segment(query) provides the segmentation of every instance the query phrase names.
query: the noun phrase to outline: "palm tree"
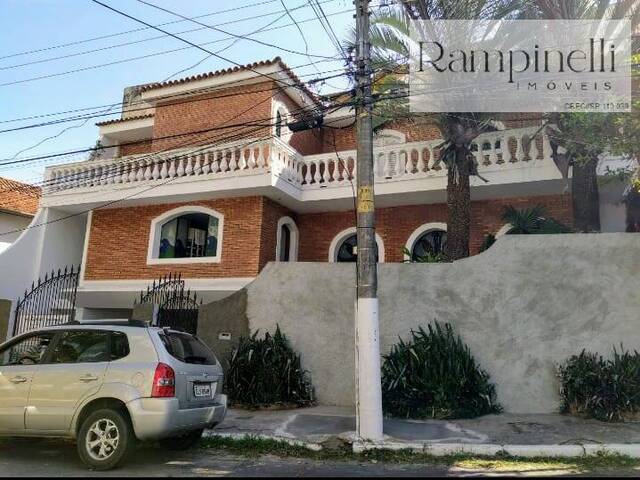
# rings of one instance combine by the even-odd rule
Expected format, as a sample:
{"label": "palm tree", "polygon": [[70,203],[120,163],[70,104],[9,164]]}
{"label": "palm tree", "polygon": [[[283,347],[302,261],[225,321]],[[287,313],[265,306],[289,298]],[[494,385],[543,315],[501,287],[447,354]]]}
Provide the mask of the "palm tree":
{"label": "palm tree", "polygon": [[[402,74],[406,72],[410,48],[410,21],[417,20],[504,18],[515,11],[518,0],[397,0],[397,5],[372,15],[370,36],[373,70],[385,73],[374,81],[374,93],[387,100],[379,101],[375,110],[376,118],[373,124],[378,126],[407,115],[407,86]],[[494,129],[493,114],[467,113],[429,115],[440,129],[444,142],[439,146],[440,160],[447,168],[447,199],[448,219],[446,257],[452,261],[469,256],[470,222],[470,176],[478,174],[475,158],[471,151],[471,143],[478,135]],[[345,43],[347,50],[355,47],[355,31]],[[383,95],[395,91],[400,91],[398,95]]]}
{"label": "palm tree", "polygon": [[[611,151],[615,144],[627,141],[631,133],[618,128],[619,114],[585,113],[546,114],[548,124],[547,131],[551,143],[554,161],[564,176],[568,175],[568,168],[572,165],[572,198],[575,229],[583,232],[600,231],[599,198],[597,168],[600,155],[607,151]],[[640,18],[640,2],[636,0],[527,0],[521,16],[529,18],[597,20],[631,18],[631,25],[637,25]]]}

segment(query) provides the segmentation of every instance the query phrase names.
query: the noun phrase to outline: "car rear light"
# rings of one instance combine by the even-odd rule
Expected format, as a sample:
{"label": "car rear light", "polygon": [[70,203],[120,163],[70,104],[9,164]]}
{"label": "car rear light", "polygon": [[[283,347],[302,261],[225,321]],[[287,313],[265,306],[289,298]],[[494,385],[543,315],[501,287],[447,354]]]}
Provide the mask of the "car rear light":
{"label": "car rear light", "polygon": [[173,369],[169,366],[163,363],[159,363],[156,368],[154,376],[151,397],[175,397],[175,374]]}

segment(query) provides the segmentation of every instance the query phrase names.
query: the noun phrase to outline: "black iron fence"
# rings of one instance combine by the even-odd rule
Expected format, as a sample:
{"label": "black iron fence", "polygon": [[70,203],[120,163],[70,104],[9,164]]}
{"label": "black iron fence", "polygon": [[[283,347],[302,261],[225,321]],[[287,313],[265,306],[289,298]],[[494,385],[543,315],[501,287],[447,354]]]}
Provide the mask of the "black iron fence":
{"label": "black iron fence", "polygon": [[17,300],[12,335],[15,336],[39,328],[67,323],[75,319],[75,306],[80,267],[71,266],[45,275],[44,279],[40,278],[37,283],[33,282],[30,290],[26,290],[23,297]]}
{"label": "black iron fence", "polygon": [[198,310],[203,301],[197,297],[197,293],[185,288],[185,283],[180,273],[171,273],[161,277],[148,286],[145,291],[140,292],[140,297],[135,304],[150,304],[155,306],[155,315],[154,322],[157,326],[164,327],[196,334],[197,328]]}

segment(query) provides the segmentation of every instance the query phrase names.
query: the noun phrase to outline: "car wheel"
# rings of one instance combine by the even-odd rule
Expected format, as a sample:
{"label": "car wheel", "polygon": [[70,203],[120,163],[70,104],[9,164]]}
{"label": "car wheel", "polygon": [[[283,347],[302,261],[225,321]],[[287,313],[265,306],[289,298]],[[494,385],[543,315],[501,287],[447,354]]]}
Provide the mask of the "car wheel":
{"label": "car wheel", "polygon": [[204,429],[199,429],[179,436],[170,437],[160,440],[161,446],[166,449],[175,451],[186,450],[194,446],[198,443],[201,438]]}
{"label": "car wheel", "polygon": [[82,461],[89,467],[96,470],[108,470],[116,467],[125,459],[133,440],[129,421],[123,414],[115,410],[107,409],[102,409],[94,412],[85,419],[80,428],[77,440],[78,453]]}

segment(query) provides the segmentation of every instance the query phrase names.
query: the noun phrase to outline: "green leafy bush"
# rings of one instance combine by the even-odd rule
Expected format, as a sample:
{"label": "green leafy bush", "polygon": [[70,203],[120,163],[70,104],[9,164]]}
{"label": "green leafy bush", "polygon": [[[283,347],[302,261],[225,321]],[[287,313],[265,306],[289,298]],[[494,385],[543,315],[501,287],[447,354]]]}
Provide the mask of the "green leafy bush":
{"label": "green leafy bush", "polygon": [[559,374],[561,385],[561,412],[588,417],[592,417],[604,421],[623,421],[629,419],[637,419],[640,412],[640,354],[636,351],[630,353],[621,348],[619,353],[615,348],[611,359],[604,359],[601,355],[583,350],[580,354],[570,357],[564,364],[559,367]]}
{"label": "green leafy bush", "polygon": [[447,262],[446,255],[442,252],[436,253],[432,253],[428,252],[423,255],[419,255],[413,258],[410,250],[405,247],[403,247],[402,251],[405,257],[409,258],[403,262],[406,263],[442,263]]}
{"label": "green leafy bush", "polygon": [[505,234],[549,234],[568,233],[573,232],[571,228],[552,218],[547,216],[544,207],[538,205],[531,208],[517,209],[512,206],[506,206],[502,218],[506,222],[512,226]]}
{"label": "green leafy bush", "polygon": [[389,354],[384,356],[382,371],[383,408],[386,414],[398,417],[413,418],[469,418],[491,413],[497,413],[502,410],[496,400],[495,387],[490,383],[488,374],[479,368],[469,349],[455,333],[449,324],[441,325],[436,321],[433,326],[428,324],[428,333],[421,328],[411,332],[412,339],[407,343],[401,339],[392,348]]}
{"label": "green leafy bush", "polygon": [[301,367],[300,357],[291,347],[287,339],[278,326],[274,335],[266,332],[264,338],[258,338],[258,331],[248,337],[240,338],[238,346],[232,353],[229,362],[225,383],[226,390],[233,403],[251,407],[261,407],[277,405],[298,406],[306,406],[314,403],[314,392],[309,373]]}

